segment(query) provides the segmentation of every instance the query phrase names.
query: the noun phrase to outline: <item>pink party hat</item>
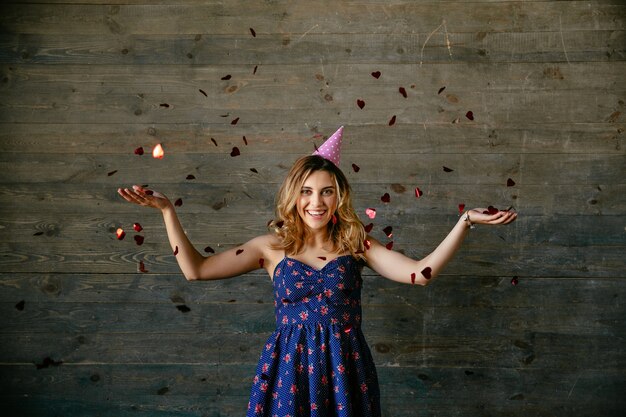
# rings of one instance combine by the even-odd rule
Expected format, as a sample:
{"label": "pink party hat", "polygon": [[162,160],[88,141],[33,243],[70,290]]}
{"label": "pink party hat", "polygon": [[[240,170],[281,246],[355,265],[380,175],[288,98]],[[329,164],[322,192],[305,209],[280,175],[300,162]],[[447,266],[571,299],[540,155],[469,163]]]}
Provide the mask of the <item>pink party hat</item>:
{"label": "pink party hat", "polygon": [[340,162],[343,127],[342,125],[338,130],[323,143],[312,155],[319,155],[328,160],[332,162],[338,167]]}

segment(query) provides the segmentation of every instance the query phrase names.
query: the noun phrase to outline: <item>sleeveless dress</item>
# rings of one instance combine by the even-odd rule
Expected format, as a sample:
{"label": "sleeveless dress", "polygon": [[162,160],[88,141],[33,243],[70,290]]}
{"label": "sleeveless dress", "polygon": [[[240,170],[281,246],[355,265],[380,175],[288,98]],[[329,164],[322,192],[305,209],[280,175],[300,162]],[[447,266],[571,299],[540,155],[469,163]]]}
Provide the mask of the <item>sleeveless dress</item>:
{"label": "sleeveless dress", "polygon": [[343,255],[329,262],[319,270],[293,258],[284,257],[275,268],[273,281],[275,301],[276,329],[268,339],[262,351],[253,381],[246,417],[380,417],[380,395],[377,374],[371,353],[361,330],[361,264],[350,255]]}

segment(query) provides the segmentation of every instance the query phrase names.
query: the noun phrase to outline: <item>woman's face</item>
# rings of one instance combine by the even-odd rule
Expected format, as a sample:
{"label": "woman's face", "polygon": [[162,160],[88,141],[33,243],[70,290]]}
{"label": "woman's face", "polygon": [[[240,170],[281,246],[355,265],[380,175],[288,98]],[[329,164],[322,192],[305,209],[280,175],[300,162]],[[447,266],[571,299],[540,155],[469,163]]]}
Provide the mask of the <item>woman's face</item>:
{"label": "woman's face", "polygon": [[297,211],[301,218],[308,227],[313,230],[318,230],[326,227],[328,223],[331,219],[336,209],[338,200],[335,182],[328,172],[320,170],[312,172],[303,183],[296,203]]}

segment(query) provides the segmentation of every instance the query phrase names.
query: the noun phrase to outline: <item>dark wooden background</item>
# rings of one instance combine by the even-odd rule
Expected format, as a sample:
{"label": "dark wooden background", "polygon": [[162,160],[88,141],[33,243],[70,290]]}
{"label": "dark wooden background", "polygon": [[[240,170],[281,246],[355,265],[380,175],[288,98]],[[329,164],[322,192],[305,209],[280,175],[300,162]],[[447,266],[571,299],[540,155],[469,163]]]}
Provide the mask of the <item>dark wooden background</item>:
{"label": "dark wooden background", "polygon": [[[10,416],[244,416],[253,373],[262,345],[275,326],[270,279],[260,272],[225,281],[188,283],[181,275],[166,240],[160,214],[122,202],[115,188],[144,183],[184,202],[178,213],[196,247],[223,250],[264,232],[272,213],[274,194],[293,160],[310,152],[341,125],[345,125],[342,167],[354,186],[356,208],[377,207],[374,235],[386,242],[382,227],[392,225],[395,248],[418,258],[433,249],[457,220],[458,205],[516,207],[520,219],[508,228],[476,227],[443,275],[426,288],[399,285],[365,270],[364,326],[380,375],[384,416],[619,416],[626,407],[625,307],[626,163],[624,148],[626,7],[618,1],[310,1],[41,0],[0,5],[0,405]],[[166,157],[157,161],[148,154],[160,142]],[[127,237],[119,242],[114,233],[121,226]],[[134,221],[145,226],[141,234],[132,231]],[[148,152],[140,157],[132,152],[140,145]],[[145,236],[144,245],[135,245],[134,235]],[[388,205],[379,199],[386,191],[392,198]],[[425,192],[418,200],[413,193],[416,186]],[[242,155],[229,156],[235,145]],[[137,270],[142,260],[148,273]]]}

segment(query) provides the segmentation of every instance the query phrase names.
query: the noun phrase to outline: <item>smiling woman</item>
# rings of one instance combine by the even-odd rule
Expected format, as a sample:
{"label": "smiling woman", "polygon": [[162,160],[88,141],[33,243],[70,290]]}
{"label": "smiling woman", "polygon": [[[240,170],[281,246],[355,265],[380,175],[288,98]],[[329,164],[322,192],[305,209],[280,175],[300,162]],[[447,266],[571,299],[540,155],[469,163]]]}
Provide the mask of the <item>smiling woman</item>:
{"label": "smiling woman", "polygon": [[248,417],[287,415],[313,415],[347,417],[381,417],[379,382],[375,365],[369,348],[361,329],[361,309],[362,267],[367,266],[386,278],[403,283],[424,285],[440,273],[456,252],[472,224],[506,224],[515,220],[517,214],[507,211],[488,212],[484,208],[467,211],[439,246],[424,259],[414,260],[381,244],[367,234],[352,205],[351,190],[346,177],[338,167],[342,132],[341,127],[315,154],[297,159],[283,183],[276,198],[276,217],[270,224],[271,233],[257,237],[240,246],[206,258],[196,251],[184,232],[172,204],[164,195],[135,186],[131,189],[118,189],[119,194],[129,202],[157,208],[162,211],[170,243],[183,273],[188,280],[229,278],[263,267],[270,275],[274,287],[276,330],[268,339],[261,354],[253,381],[248,408]]}

